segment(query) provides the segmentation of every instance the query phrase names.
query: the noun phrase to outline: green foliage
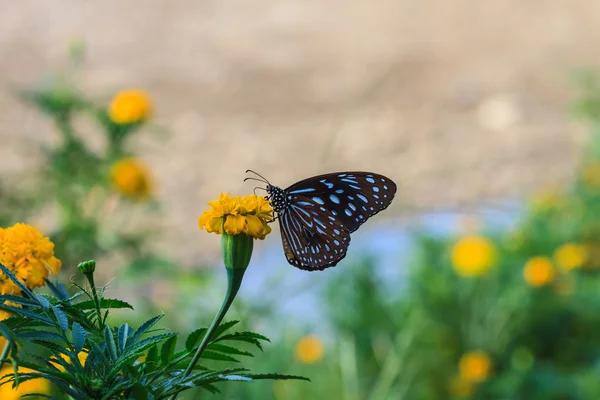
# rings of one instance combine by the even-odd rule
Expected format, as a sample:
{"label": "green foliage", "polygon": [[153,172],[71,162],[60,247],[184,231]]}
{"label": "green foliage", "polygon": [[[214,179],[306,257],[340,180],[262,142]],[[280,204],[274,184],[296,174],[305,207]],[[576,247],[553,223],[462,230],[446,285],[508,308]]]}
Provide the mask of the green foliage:
{"label": "green foliage", "polygon": [[[191,388],[201,388],[217,394],[219,390],[217,384],[223,382],[249,382],[266,379],[306,379],[298,376],[278,374],[255,374],[245,367],[224,367],[217,364],[241,364],[241,358],[253,356],[252,352],[235,347],[241,342],[249,343],[262,350],[260,341],[269,341],[266,337],[253,332],[230,332],[239,321],[232,321],[221,324],[210,339],[208,349],[188,377],[183,374],[207,329],[194,330],[185,340],[186,346],[180,350],[176,349],[178,334],[155,328],[162,315],[150,318],[136,329],[125,323],[113,327],[105,325],[111,308],[133,308],[122,300],[98,298],[94,286],[88,290],[79,286],[80,291],[70,296],[62,285],[49,285],[53,295],[36,294],[19,281],[8,269],[0,264],[0,270],[20,287],[23,297],[0,294],[0,309],[11,312],[13,316],[0,323],[0,331],[7,340],[6,348],[0,359],[0,366],[9,358],[15,365],[31,368],[32,372],[20,372],[2,377],[0,384],[43,378],[49,380],[68,396],[79,399],[165,399]],[[83,362],[80,357],[81,352],[88,354]],[[5,305],[6,300],[17,306]],[[45,358],[39,354],[48,354]]]}

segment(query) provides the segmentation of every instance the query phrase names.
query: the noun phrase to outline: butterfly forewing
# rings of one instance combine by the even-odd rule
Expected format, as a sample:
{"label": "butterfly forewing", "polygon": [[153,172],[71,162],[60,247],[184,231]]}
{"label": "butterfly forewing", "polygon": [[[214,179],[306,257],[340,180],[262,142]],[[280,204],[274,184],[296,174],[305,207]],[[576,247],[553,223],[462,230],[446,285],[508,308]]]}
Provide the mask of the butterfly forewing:
{"label": "butterfly forewing", "polygon": [[302,206],[309,204],[316,206],[322,211],[328,210],[349,232],[354,232],[370,217],[376,214],[389,206],[396,192],[396,184],[388,178],[378,174],[367,172],[344,172],[317,176],[303,180],[285,189],[291,204]]}

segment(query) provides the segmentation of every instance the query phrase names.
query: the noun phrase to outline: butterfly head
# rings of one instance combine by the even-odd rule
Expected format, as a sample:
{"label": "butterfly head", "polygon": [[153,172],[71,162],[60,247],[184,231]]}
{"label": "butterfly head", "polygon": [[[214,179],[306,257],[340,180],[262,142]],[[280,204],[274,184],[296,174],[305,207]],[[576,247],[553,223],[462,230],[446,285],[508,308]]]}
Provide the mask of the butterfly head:
{"label": "butterfly head", "polygon": [[288,206],[288,202],[287,195],[285,191],[279,187],[271,185],[272,184],[267,184],[266,189],[268,196],[265,198],[270,202],[271,206],[276,213],[280,213],[285,210]]}

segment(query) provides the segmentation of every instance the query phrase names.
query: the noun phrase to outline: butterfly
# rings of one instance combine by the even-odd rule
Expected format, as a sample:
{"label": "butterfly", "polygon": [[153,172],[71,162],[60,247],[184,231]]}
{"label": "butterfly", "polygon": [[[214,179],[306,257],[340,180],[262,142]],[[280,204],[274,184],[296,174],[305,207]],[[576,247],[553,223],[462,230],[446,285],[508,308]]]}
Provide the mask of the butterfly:
{"label": "butterfly", "polygon": [[337,265],[345,256],[351,239],[350,234],[355,231],[368,219],[389,206],[396,192],[396,184],[385,176],[369,172],[342,172],[319,175],[299,181],[285,189],[272,185],[261,175],[251,170],[247,170],[258,177],[248,177],[244,180],[255,180],[266,184],[266,196],[279,221],[283,247],[286,258],[291,265],[301,269],[311,271],[322,270]]}

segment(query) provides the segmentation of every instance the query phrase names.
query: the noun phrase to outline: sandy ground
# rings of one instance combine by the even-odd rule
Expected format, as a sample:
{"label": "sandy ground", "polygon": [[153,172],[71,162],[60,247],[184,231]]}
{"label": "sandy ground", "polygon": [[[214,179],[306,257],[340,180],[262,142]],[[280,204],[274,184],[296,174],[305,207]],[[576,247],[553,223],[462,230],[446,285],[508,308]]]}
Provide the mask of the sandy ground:
{"label": "sandy ground", "polygon": [[[163,246],[186,261],[205,258],[204,245],[214,246],[216,239],[199,233],[195,222],[206,202],[222,191],[247,194],[253,187],[242,183],[245,169],[254,168],[282,187],[313,174],[346,169],[372,170],[388,175],[397,181],[401,192],[389,215],[425,208],[461,204],[523,194],[534,187],[568,178],[576,161],[578,137],[586,130],[570,122],[564,111],[575,93],[566,78],[570,68],[600,64],[597,51],[600,46],[600,3],[596,0],[488,0],[479,2],[463,0],[315,0],[301,1],[263,0],[106,0],[0,1],[0,87],[29,84],[46,71],[64,66],[68,42],[79,37],[89,46],[80,84],[99,99],[108,99],[116,89],[141,86],[153,95],[157,109],[156,122],[170,131],[163,141],[147,133],[133,145],[154,168],[164,209],[162,220],[168,236]],[[22,145],[25,140],[50,141],[54,134],[49,123],[19,103],[7,90],[0,91],[0,175],[34,166],[37,152]]]}

